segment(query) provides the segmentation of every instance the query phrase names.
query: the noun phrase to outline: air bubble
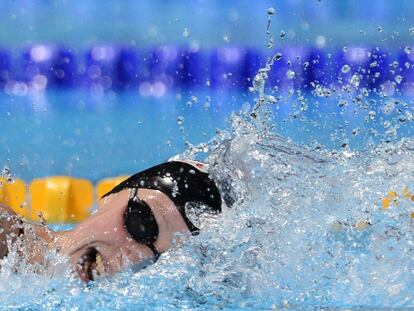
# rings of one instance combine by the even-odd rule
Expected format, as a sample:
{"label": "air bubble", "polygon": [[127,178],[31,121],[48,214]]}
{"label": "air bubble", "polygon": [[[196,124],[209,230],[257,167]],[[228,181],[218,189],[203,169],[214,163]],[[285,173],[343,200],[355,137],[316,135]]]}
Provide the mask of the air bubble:
{"label": "air bubble", "polygon": [[377,29],[377,31],[381,33],[382,31],[383,33],[383,27],[382,26],[378,26]]}
{"label": "air bubble", "polygon": [[410,35],[414,35],[414,27],[410,27],[409,29]]}
{"label": "air bubble", "polygon": [[280,33],[280,37],[283,41],[284,37],[285,39],[286,33],[284,30],[281,30]]}
{"label": "air bubble", "polygon": [[412,47],[408,46],[407,45],[404,49],[404,50],[406,54],[410,54],[412,50]]}

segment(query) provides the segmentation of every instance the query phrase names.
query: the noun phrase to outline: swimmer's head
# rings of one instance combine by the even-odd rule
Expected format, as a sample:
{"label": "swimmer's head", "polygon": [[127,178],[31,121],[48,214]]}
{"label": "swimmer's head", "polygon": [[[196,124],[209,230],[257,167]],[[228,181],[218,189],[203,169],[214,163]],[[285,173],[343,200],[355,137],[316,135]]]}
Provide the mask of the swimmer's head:
{"label": "swimmer's head", "polygon": [[[101,200],[98,211],[71,231],[65,234],[61,244],[62,250],[70,256],[72,267],[81,280],[88,282],[104,275],[112,275],[127,268],[143,267],[156,260],[159,254],[164,252],[171,248],[173,244],[177,239],[177,233],[185,233],[189,231],[185,221],[176,207],[167,196],[156,190],[138,189],[139,196],[145,199],[145,203],[140,202],[135,208],[129,209],[128,204],[131,198],[129,189],[125,189],[115,194],[110,195]],[[152,220],[154,220],[158,230],[153,226]],[[143,221],[139,220],[140,214],[144,217]]]}

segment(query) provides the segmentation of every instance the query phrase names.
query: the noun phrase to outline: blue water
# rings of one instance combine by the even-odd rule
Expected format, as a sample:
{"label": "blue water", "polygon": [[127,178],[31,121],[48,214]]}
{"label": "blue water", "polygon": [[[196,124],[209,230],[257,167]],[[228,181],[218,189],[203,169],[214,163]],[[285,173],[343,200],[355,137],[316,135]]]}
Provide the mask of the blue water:
{"label": "blue water", "polygon": [[[80,2],[26,0],[22,2],[6,1],[0,5],[0,28],[5,50],[14,52],[12,59],[2,56],[4,66],[11,66],[10,73],[2,76],[9,83],[0,97],[0,169],[7,166],[14,177],[30,182],[34,177],[65,175],[87,178],[94,182],[106,177],[133,173],[171,158],[199,159],[209,163],[214,177],[231,183],[237,200],[232,209],[224,208],[222,215],[206,219],[201,225],[202,233],[196,237],[183,237],[184,243],[163,254],[157,263],[139,272],[127,271],[84,286],[71,272],[66,258],[44,248],[47,266],[31,265],[15,247],[1,263],[0,280],[0,310],[264,310],[275,309],[302,310],[414,308],[413,221],[414,170],[413,101],[409,95],[412,91],[411,44],[413,32],[411,23],[412,1],[345,1],[260,1],[254,5],[249,1],[231,2],[199,0],[194,2],[160,1],[113,1],[105,4],[90,0]],[[75,62],[68,68],[85,73],[84,52],[102,44],[112,47],[125,46],[145,50],[160,45],[191,47],[202,52],[235,47],[257,49],[263,56],[268,40],[266,11],[272,5],[276,11],[270,28],[276,43],[269,53],[283,52],[284,56],[273,68],[264,93],[275,97],[275,103],[265,103],[255,110],[258,94],[244,91],[236,74],[244,63],[195,65],[204,74],[193,90],[177,84],[161,97],[140,95],[136,84],[124,92],[114,85],[104,90],[98,86],[54,89],[51,65],[40,62],[27,72],[24,52],[37,44],[72,47]],[[308,54],[293,55],[298,48],[303,51],[309,47],[318,61],[305,66]],[[388,209],[382,209],[382,200],[392,190],[398,194]],[[113,61],[94,67],[117,76]],[[218,71],[210,77],[222,79],[214,86],[203,89],[214,68]],[[265,66],[253,58],[251,70],[244,78],[253,78],[257,66]],[[320,80],[319,91],[303,92],[315,80]],[[366,47],[362,63],[352,50]],[[105,76],[98,75],[99,83],[110,84]],[[354,74],[360,75],[361,82],[351,83]],[[19,83],[33,78],[35,85]],[[288,75],[288,70],[295,70],[294,78]],[[84,85],[80,77],[74,85]],[[343,65],[349,65],[349,72],[344,72]],[[379,80],[371,80],[379,72]],[[152,84],[158,77],[150,77]]]}
{"label": "blue water", "polygon": [[[94,182],[105,177],[132,173],[165,160],[185,150],[190,146],[209,141],[216,133],[216,128],[222,131],[230,128],[229,121],[231,114],[238,111],[250,111],[255,104],[255,95],[246,92],[198,90],[168,93],[161,98],[143,97],[136,92],[106,93],[99,95],[80,90],[45,92],[34,96],[11,96],[0,94],[2,121],[0,125],[0,164],[9,167],[14,175],[29,182],[32,178],[54,175],[66,175],[87,178]],[[413,134],[410,117],[411,105],[408,98],[397,96],[388,98],[368,97],[359,103],[354,103],[355,94],[339,97],[323,98],[307,93],[289,96],[282,94],[278,103],[271,106],[273,113],[272,120],[275,132],[296,142],[305,144],[312,148],[340,149],[344,144],[354,150],[362,150],[385,140],[395,141]],[[389,112],[383,109],[390,102],[392,108]],[[403,116],[403,122],[397,120]],[[387,133],[394,128],[395,132]]]}
{"label": "blue water", "polygon": [[[18,253],[13,252],[5,259],[0,277],[1,308],[21,310],[92,310],[115,309],[119,310],[154,309],[263,309],[280,308],[307,309],[335,307],[365,308],[370,307],[412,307],[413,265],[413,229],[410,214],[414,209],[413,203],[401,195],[405,186],[414,191],[413,175],[414,151],[412,136],[411,106],[401,98],[367,98],[361,101],[353,101],[358,94],[348,94],[347,105],[337,97],[323,98],[308,94],[273,94],[280,97],[279,103],[262,105],[259,109],[253,111],[255,94],[197,92],[178,97],[173,93],[161,99],[142,98],[133,93],[96,95],[83,93],[48,93],[41,97],[3,97],[2,147],[5,155],[3,162],[10,167],[14,176],[26,179],[53,174],[66,174],[86,177],[92,180],[125,172],[133,172],[178,154],[183,158],[199,158],[209,163],[216,178],[231,181],[238,200],[233,209],[225,209],[221,215],[206,220],[200,236],[187,239],[184,246],[178,246],[162,256],[158,263],[138,273],[128,271],[84,287],[68,270],[66,259],[52,252],[44,251],[52,264],[47,267],[32,266],[20,260]],[[391,189],[399,194],[398,203],[385,210],[381,209],[381,200]],[[364,228],[357,226],[362,222],[372,223]]]}
{"label": "blue water", "polygon": [[27,180],[37,177],[60,174],[88,178],[93,181],[106,177],[121,174],[129,174],[154,164],[164,161],[187,148],[187,143],[196,144],[208,140],[215,135],[216,128],[222,129],[226,128],[226,120],[232,111],[238,109],[239,104],[238,100],[244,97],[239,94],[233,100],[232,95],[223,93],[212,96],[204,92],[189,94],[171,93],[159,99],[142,97],[137,93],[110,93],[96,97],[85,91],[48,92],[38,97],[13,97],[2,95],[0,112],[3,120],[0,125],[1,137],[1,163],[10,167],[17,177]]}

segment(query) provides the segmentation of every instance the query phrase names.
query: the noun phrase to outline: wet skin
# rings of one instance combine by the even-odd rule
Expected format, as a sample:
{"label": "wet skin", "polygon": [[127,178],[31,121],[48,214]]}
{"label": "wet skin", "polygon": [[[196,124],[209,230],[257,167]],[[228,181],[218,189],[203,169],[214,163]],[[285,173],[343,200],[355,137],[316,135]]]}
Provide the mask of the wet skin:
{"label": "wet skin", "polygon": [[[91,279],[91,275],[86,270],[82,263],[89,256],[95,257],[91,260],[96,262],[96,254],[99,254],[100,268],[96,269],[95,274],[112,275],[133,264],[138,264],[153,258],[154,254],[149,247],[136,242],[128,233],[124,226],[124,214],[131,193],[126,189],[100,200],[98,211],[80,224],[73,230],[58,234],[51,244],[56,248],[60,248],[61,252],[68,255],[73,269],[81,279],[86,282]],[[138,196],[145,201],[151,208],[159,228],[158,240],[153,244],[160,254],[170,249],[177,233],[185,233],[189,231],[182,217],[173,202],[164,194],[157,190],[139,189]],[[92,263],[92,267],[96,268],[97,263]]]}
{"label": "wet skin", "polygon": [[[63,254],[68,256],[73,270],[82,281],[87,282],[94,279],[99,275],[112,275],[132,265],[138,265],[154,258],[154,254],[148,246],[136,242],[129,234],[124,226],[124,217],[130,193],[128,188],[100,200],[97,212],[70,231],[59,232],[51,231],[44,226],[36,225],[30,226],[36,236],[36,240],[31,239],[25,231],[23,237],[29,246],[25,251],[30,262],[42,263],[44,259],[43,251],[45,243],[49,249],[57,249]],[[188,228],[174,203],[164,194],[157,190],[139,189],[138,195],[141,200],[145,200],[152,210],[159,229],[158,238],[154,243],[156,250],[160,253],[167,251],[177,239],[177,233],[189,233]],[[13,216],[13,220],[3,219],[0,225],[8,234],[19,235],[19,230],[11,227],[20,218],[7,206],[0,205],[0,210]],[[6,243],[0,244],[0,252],[7,253]]]}

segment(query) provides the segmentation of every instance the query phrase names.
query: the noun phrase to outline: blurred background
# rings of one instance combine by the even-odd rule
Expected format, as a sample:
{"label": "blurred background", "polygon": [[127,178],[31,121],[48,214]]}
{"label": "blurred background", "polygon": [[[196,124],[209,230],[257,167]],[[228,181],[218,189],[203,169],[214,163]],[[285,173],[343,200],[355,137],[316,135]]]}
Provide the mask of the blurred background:
{"label": "blurred background", "polygon": [[[264,67],[268,56],[279,55],[270,73],[266,91],[276,97],[275,114],[275,128],[278,133],[313,147],[340,148],[344,146],[356,148],[411,135],[411,109],[398,109],[403,104],[410,106],[414,85],[414,56],[411,52],[414,35],[414,2],[407,0],[391,1],[321,0],[249,1],[114,1],[22,0],[0,2],[0,157],[3,167],[10,168],[14,175],[27,180],[48,175],[67,175],[89,178],[92,182],[104,177],[131,173],[163,161],[193,145],[208,141],[220,130],[229,128],[228,120],[232,112],[251,110],[257,95],[248,89],[258,69]],[[395,123],[383,120],[381,115],[394,116]]]}

